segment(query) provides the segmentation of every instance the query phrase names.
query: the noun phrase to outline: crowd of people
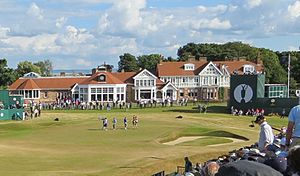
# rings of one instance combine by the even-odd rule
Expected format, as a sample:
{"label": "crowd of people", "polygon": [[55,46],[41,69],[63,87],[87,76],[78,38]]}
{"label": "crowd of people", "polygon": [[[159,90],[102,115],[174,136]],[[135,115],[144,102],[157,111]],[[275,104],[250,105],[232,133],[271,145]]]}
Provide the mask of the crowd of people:
{"label": "crowd of people", "polygon": [[[116,109],[116,108],[123,109],[130,109],[133,107],[133,103],[129,101],[130,102],[120,101],[119,100],[108,102],[94,101],[88,102],[80,101],[79,99],[75,100],[71,98],[57,98],[55,101],[51,102],[44,102],[40,103],[43,109],[52,110],[62,109],[65,110],[71,109],[86,110],[94,110],[92,109],[101,110],[108,110],[113,108]],[[188,102],[192,102],[194,106],[197,101],[197,99],[190,100],[187,98],[182,98],[175,101],[170,98],[166,98],[165,100],[160,99],[154,100],[144,100],[136,101],[136,106],[140,108],[155,107],[168,107],[166,106],[172,107],[173,105],[182,106],[187,106]]]}
{"label": "crowd of people", "polygon": [[263,115],[265,114],[265,110],[263,109],[255,108],[257,109],[251,108],[253,109],[249,109],[245,112],[241,109],[236,108],[233,106],[231,106],[231,114],[234,116],[240,116],[244,115],[249,116],[256,116]]}
{"label": "crowd of people", "polygon": [[[185,162],[185,166],[184,175],[189,176],[244,176],[242,175],[249,176],[300,176],[300,104],[291,109],[288,118],[289,122],[287,127],[282,127],[279,133],[275,135],[273,134],[272,127],[267,123],[266,119],[262,114],[258,114],[254,122],[260,126],[260,130],[258,142],[250,146],[247,146],[230,152],[226,155],[219,156],[217,159],[210,160],[202,164],[196,163],[194,166],[187,156],[184,158]],[[180,173],[176,174],[180,176]]]}

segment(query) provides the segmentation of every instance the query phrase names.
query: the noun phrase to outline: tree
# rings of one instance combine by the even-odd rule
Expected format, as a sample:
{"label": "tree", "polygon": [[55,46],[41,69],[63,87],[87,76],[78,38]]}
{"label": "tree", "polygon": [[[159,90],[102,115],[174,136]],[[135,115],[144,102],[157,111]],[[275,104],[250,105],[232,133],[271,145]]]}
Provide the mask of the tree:
{"label": "tree", "polygon": [[266,83],[277,83],[286,84],[287,82],[287,73],[280,64],[279,59],[275,52],[272,51],[267,49],[261,48],[260,51],[266,74]]}
{"label": "tree", "polygon": [[118,63],[118,72],[125,71],[125,72],[138,71],[139,69],[138,63],[137,62],[136,57],[128,53],[124,53],[124,55],[119,56],[120,60]]}
{"label": "tree", "polygon": [[16,79],[16,75],[13,69],[12,68],[8,68],[7,65],[7,60],[5,59],[0,59],[0,86],[1,90],[3,88],[7,88],[7,86],[13,83]]}
{"label": "tree", "polygon": [[138,64],[141,68],[146,69],[153,73],[155,73],[156,69],[156,65],[162,60],[163,60],[163,57],[159,54],[149,54],[151,55],[146,55],[138,56],[137,58]]}
{"label": "tree", "polygon": [[166,58],[164,58],[163,62],[174,62],[178,60],[170,56]]}
{"label": "tree", "polygon": [[205,43],[203,44],[199,44],[189,43],[184,46],[179,48],[177,54],[179,56],[179,60],[181,61],[185,61],[187,60],[189,56],[194,56],[197,61],[201,57],[207,57],[207,60],[213,61],[220,60],[229,60],[229,59],[245,57],[249,59],[247,60],[253,61],[257,58],[258,52],[258,48],[252,47],[250,45],[242,43],[243,42],[227,42],[229,43],[221,44],[209,44]]}
{"label": "tree", "polygon": [[24,62],[19,62],[17,66],[16,72],[18,77],[22,77],[25,74],[30,72],[34,72],[40,74],[41,74],[41,72],[40,67],[39,67],[35,65],[31,63],[33,62],[26,61],[22,61]]}
{"label": "tree", "polygon": [[48,59],[43,61],[39,61],[36,63],[34,63],[34,65],[39,67],[40,69],[41,75],[44,76],[51,76],[53,68],[52,62]]}

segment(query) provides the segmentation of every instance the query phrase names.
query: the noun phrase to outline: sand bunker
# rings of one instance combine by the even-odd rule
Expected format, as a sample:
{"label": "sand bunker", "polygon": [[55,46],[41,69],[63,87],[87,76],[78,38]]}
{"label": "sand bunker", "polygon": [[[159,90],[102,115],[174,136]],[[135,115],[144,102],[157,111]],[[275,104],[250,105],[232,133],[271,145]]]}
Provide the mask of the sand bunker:
{"label": "sand bunker", "polygon": [[[175,140],[164,143],[162,144],[169,145],[175,145],[185,142],[192,141],[198,139],[209,137],[212,137],[210,136],[186,136],[184,137],[180,137]],[[222,138],[228,139],[233,141],[230,143],[243,142],[245,141],[240,139],[234,138],[224,137]],[[219,146],[229,144],[227,143],[220,143],[222,144],[218,144],[208,145],[209,146]]]}

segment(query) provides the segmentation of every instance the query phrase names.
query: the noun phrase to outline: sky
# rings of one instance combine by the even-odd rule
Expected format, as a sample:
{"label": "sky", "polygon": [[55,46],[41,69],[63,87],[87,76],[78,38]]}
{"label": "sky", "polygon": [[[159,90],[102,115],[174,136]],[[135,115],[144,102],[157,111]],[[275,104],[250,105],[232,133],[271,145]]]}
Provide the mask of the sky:
{"label": "sky", "polygon": [[10,67],[15,68],[18,63],[25,60],[35,62],[47,59],[51,60],[55,69],[90,69],[105,63],[114,65],[117,69],[120,54],[129,53],[137,56],[154,53],[161,54],[166,57],[171,56],[175,58],[179,47],[191,42],[196,43],[223,43],[237,41],[249,44],[256,47],[262,47],[277,51],[298,50],[300,43],[300,0],[38,0],[34,1],[28,0],[0,0],[0,58],[6,58]]}

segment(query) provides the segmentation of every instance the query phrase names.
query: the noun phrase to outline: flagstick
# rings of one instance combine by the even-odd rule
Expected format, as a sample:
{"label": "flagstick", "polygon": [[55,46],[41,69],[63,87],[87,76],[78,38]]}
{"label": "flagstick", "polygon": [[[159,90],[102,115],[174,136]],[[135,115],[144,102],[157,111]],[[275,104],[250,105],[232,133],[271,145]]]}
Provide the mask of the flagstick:
{"label": "flagstick", "polygon": [[287,92],[287,98],[289,98],[289,94],[290,80],[290,54],[289,52],[288,59],[288,79]]}

